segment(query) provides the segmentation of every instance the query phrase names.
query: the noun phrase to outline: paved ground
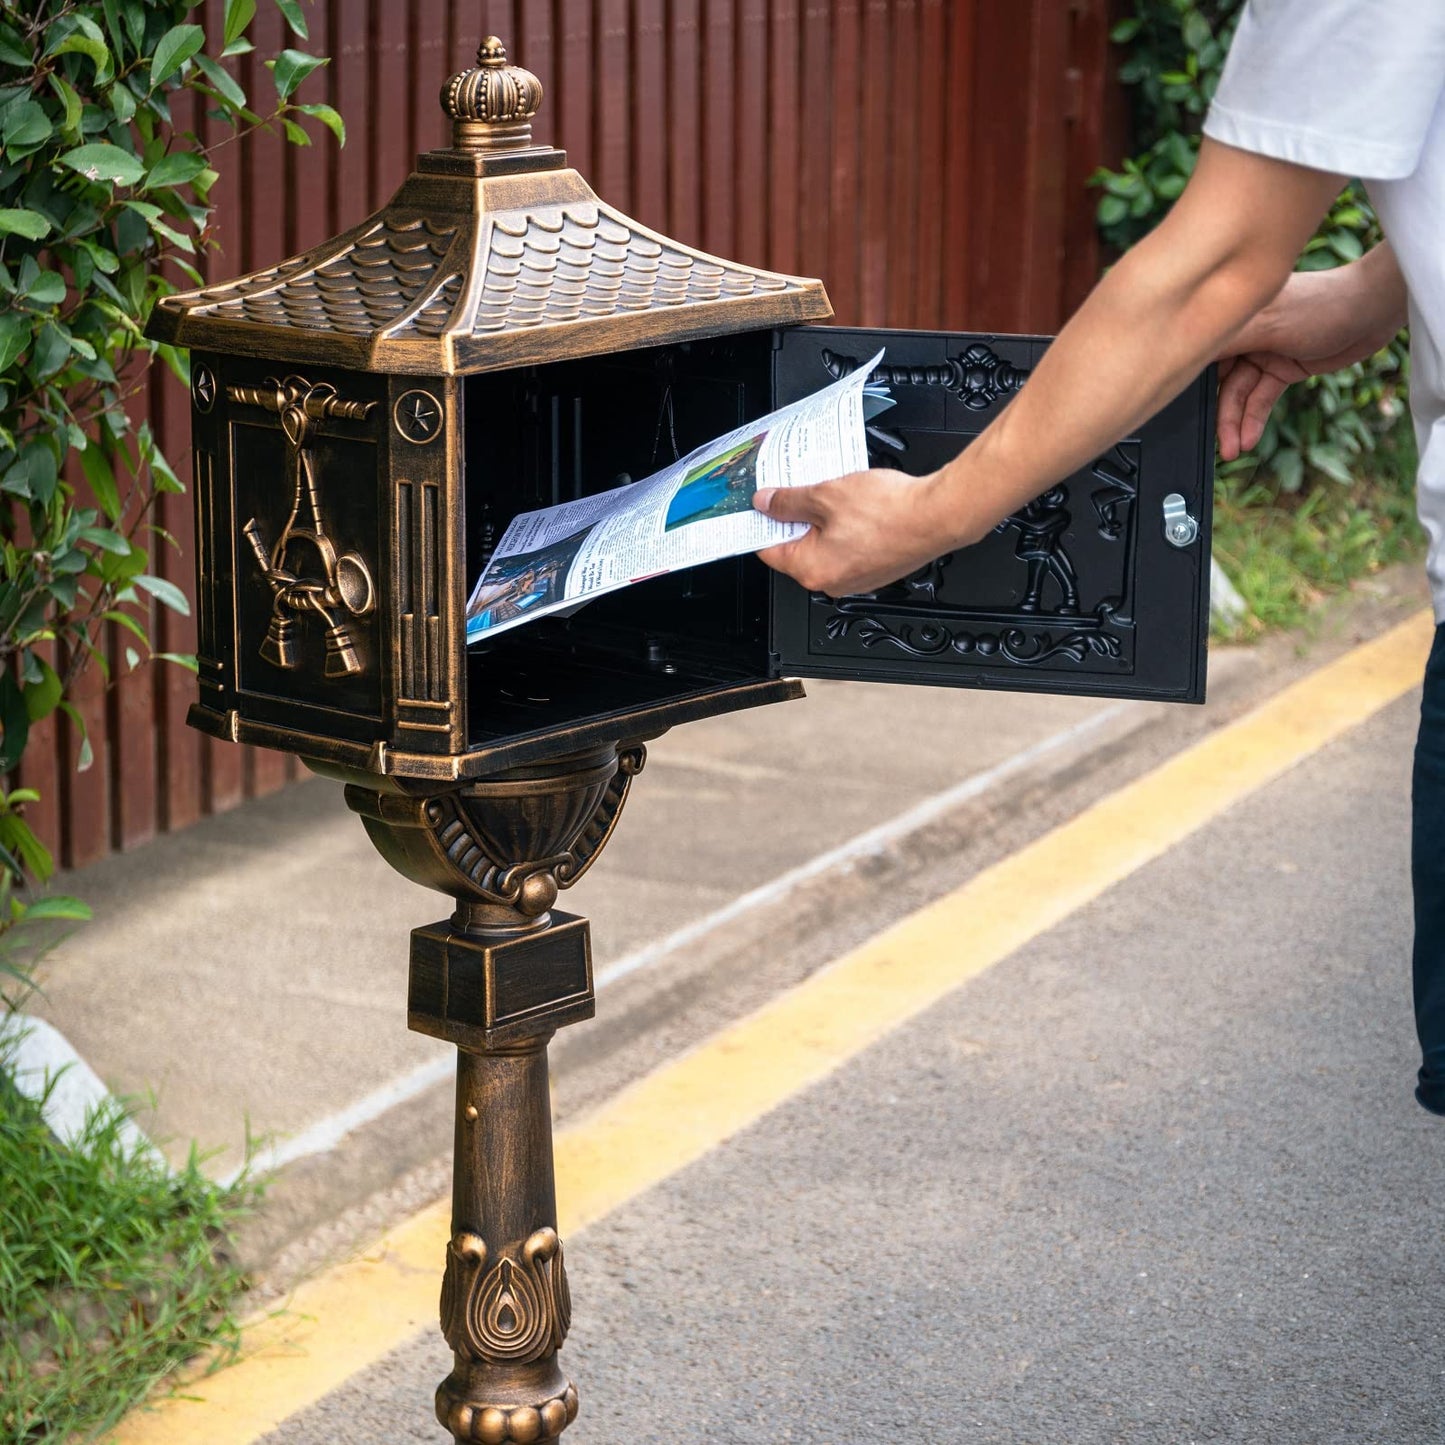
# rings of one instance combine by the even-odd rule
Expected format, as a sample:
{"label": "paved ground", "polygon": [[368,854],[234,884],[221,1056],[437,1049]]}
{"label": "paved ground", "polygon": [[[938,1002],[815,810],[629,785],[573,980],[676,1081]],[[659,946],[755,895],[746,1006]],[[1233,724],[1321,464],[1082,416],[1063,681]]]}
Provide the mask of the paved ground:
{"label": "paved ground", "polygon": [[[398,877],[377,857],[334,783],[311,779],[286,792],[87,870],[73,882],[97,913],[47,964],[40,1007],[115,1091],[156,1099],[143,1121],[180,1157],[198,1140],[220,1172],[239,1163],[247,1131],[285,1141],[450,1051],[405,1029],[406,955],[409,930],[447,914],[447,901]],[[565,905],[592,918],[599,970],[937,794],[1079,726],[1099,722],[1096,741],[1119,735],[1152,712],[1081,699],[1043,699],[820,683],[803,702],[696,724],[656,743],[614,843]],[[438,1151],[450,1135],[444,1114],[435,1111]]]}
{"label": "paved ground", "polygon": [[[734,1140],[568,1243],[577,1319],[565,1354],[585,1408],[568,1441],[855,1442],[1257,1442],[1422,1445],[1445,1437],[1445,1259],[1443,1127],[1411,1102],[1412,1039],[1407,1004],[1406,788],[1413,696],[1317,756]],[[435,1441],[429,1387],[448,1368],[440,1342],[427,1335],[268,1437],[276,1445],[336,1439]]]}

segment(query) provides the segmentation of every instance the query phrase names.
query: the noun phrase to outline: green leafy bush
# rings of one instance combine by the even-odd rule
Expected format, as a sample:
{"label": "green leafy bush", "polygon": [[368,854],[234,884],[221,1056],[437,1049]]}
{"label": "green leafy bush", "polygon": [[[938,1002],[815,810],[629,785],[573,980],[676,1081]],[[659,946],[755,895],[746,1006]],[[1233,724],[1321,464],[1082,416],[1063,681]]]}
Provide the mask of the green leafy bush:
{"label": "green leafy bush", "polygon": [[[1113,38],[1127,49],[1120,77],[1132,88],[1136,153],[1117,172],[1102,170],[1095,179],[1104,191],[1097,210],[1101,232],[1111,245],[1124,250],[1154,226],[1183,189],[1197,158],[1201,126],[1216,88],[1244,0],[1133,0],[1133,14],[1116,25]],[[1224,478],[1249,476],[1280,494],[1297,493],[1325,481],[1350,484],[1363,458],[1376,454],[1382,440],[1408,421],[1404,399],[1408,362],[1405,344],[1399,339],[1365,363],[1293,386],[1278,406],[1254,455],[1220,468]],[[1299,263],[1302,269],[1324,269],[1354,260],[1380,239],[1377,221],[1363,194],[1353,185],[1343,192]]]}
{"label": "green leafy bush", "polygon": [[[142,337],[151,309],[180,276],[196,282],[217,173],[203,139],[181,122],[193,95],[229,138],[257,127],[279,126],[296,144],[309,142],[303,122],[310,118],[342,136],[341,118],[328,105],[298,103],[296,89],[326,59],[288,48],[268,62],[276,98],[255,111],[227,61],[254,48],[247,38],[258,0],[227,0],[221,35],[210,35],[191,18],[199,0],[0,0],[0,778],[14,773],[33,725],[61,709],[84,734],[68,694],[87,665],[106,669],[105,628],[124,630],[128,668],[150,657],[150,619],[155,605],[185,612],[186,596],[153,569],[153,550],[170,542],[155,520],[157,498],[181,488],[148,423],[135,424],[127,408],[144,386],[149,362],[158,358],[184,379],[185,358]],[[54,863],[24,819],[34,793],[0,788],[0,972],[23,970],[23,929],[46,918],[86,916],[74,900],[31,899],[30,887],[49,879]],[[305,42],[308,26],[299,0],[274,0],[297,40]]]}

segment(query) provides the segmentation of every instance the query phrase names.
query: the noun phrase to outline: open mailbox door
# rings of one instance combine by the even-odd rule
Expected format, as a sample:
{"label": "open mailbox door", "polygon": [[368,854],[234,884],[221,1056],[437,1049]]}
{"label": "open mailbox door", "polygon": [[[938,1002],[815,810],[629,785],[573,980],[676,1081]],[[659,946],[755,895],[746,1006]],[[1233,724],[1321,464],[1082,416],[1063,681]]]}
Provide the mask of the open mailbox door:
{"label": "open mailbox door", "polygon": [[[789,579],[773,577],[771,650],[776,674],[1198,702],[1204,701],[1209,600],[1215,376],[1212,369],[1158,416],[1074,476],[1007,519],[991,536],[877,592],[835,600],[807,592]],[[869,451],[874,463],[921,475],[939,468],[981,431],[1023,384],[1050,343],[1047,338],[809,327],[782,332],[774,363],[774,405],[795,401],[886,349],[880,371],[898,404],[869,425]]]}

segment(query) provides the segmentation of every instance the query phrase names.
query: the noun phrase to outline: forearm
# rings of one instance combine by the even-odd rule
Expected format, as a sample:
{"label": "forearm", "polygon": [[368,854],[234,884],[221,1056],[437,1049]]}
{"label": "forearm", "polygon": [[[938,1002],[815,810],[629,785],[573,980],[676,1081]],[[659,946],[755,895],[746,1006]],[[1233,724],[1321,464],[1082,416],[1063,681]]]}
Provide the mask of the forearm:
{"label": "forearm", "polygon": [[1276,294],[1338,185],[1336,178],[1207,145],[1194,180],[1164,225],[1128,254],[1101,282],[1046,355],[1021,393],[967,451],[932,479],[942,537],[952,546],[975,541],[1009,513],[1108,449],[1175,397]]}
{"label": "forearm", "polygon": [[1222,356],[1264,351],[1322,363],[1343,353],[1367,355],[1387,344],[1408,321],[1408,290],[1390,242],[1381,242],[1358,261],[1327,271],[1294,273],[1273,300],[1246,323],[1225,345]]}

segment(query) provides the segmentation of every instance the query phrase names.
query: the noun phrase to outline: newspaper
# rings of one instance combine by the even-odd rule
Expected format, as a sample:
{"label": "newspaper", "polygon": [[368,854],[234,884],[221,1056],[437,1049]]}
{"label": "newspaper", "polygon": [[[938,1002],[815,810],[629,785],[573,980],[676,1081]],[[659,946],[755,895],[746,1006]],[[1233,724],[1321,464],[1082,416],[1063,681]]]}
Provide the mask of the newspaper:
{"label": "newspaper", "polygon": [[869,378],[884,354],[881,350],[869,363],[821,391],[714,440],[641,481],[514,518],[473,590],[467,609],[467,642],[483,641],[529,621],[565,611],[644,579],[783,543],[807,531],[806,525],[774,521],[751,507],[756,490],[814,484],[866,468],[865,421],[893,403]]}

